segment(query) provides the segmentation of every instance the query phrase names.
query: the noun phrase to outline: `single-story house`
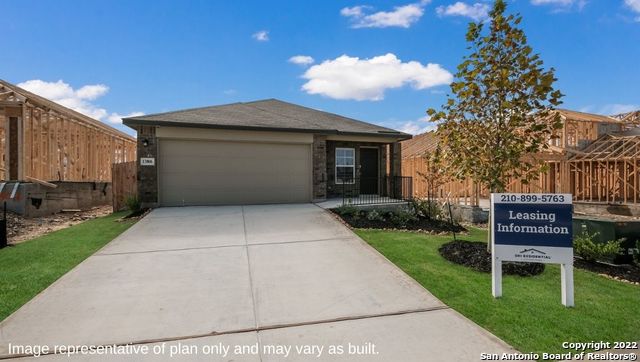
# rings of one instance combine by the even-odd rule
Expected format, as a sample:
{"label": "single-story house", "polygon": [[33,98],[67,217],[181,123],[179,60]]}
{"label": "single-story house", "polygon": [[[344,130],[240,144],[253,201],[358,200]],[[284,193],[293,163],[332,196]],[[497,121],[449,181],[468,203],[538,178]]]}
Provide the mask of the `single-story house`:
{"label": "single-story house", "polygon": [[359,194],[379,194],[384,186],[384,179],[401,175],[401,150],[400,141],[410,139],[411,135],[353,119],[273,99],[237,103],[126,118],[123,123],[137,131],[138,179],[138,195],[144,206],[218,205],[315,202],[338,196],[345,190],[345,185],[356,186]]}

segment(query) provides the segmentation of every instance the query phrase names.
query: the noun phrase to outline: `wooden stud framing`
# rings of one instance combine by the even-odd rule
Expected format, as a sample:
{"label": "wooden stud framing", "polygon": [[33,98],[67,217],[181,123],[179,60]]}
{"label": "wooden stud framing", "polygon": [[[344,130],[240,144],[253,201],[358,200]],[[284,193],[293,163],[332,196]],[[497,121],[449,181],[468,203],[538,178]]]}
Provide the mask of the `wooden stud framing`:
{"label": "wooden stud framing", "polygon": [[9,179],[7,168],[8,152],[8,110],[19,110],[19,165],[18,180],[36,179],[43,181],[111,181],[112,163],[135,161],[136,143],[135,138],[95,120],[0,80],[0,153],[0,173],[5,180]]}
{"label": "wooden stud framing", "polygon": [[[628,136],[605,134],[578,152],[567,151],[562,157],[550,153],[542,157],[549,167],[549,171],[540,175],[538,180],[528,184],[523,184],[517,180],[510,180],[507,184],[507,192],[539,192],[548,193],[561,192],[574,194],[574,202],[590,202],[636,204],[640,203],[640,135],[628,135]],[[475,184],[469,180],[461,181],[454,180],[443,183],[435,194],[441,197],[446,197],[466,205],[479,206],[479,199],[488,199],[489,191]],[[428,163],[424,157],[408,157],[402,160],[402,175],[413,176],[414,196],[426,197],[426,181],[421,175],[429,171]],[[593,137],[592,133],[585,131],[584,137]],[[591,132],[598,130],[597,126],[590,127]]]}

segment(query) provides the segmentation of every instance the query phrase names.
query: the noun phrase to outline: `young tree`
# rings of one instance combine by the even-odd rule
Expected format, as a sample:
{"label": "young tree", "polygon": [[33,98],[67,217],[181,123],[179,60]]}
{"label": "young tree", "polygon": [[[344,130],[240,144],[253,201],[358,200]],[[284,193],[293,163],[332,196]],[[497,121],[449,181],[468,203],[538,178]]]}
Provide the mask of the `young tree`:
{"label": "young tree", "polygon": [[517,27],[522,19],[519,15],[505,15],[506,5],[503,0],[496,0],[490,15],[490,23],[470,23],[466,37],[471,53],[463,58],[451,88],[452,93],[440,112],[430,108],[427,112],[433,122],[438,122],[439,158],[448,173],[459,179],[471,178],[485,186],[492,192],[504,192],[508,178],[519,178],[525,183],[535,178],[543,168],[542,162],[536,161],[534,155],[548,147],[547,141],[554,136],[554,131],[562,127],[560,118],[550,111],[560,104],[561,92],[552,88],[555,79],[553,68],[545,70],[539,55],[534,54],[523,31]]}

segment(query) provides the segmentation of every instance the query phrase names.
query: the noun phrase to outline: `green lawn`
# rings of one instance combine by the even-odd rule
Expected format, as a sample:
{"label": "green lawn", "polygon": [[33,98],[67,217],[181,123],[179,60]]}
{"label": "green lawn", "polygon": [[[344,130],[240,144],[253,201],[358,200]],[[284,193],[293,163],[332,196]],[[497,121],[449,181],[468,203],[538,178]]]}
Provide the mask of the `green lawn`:
{"label": "green lawn", "polygon": [[98,218],[21,243],[15,246],[0,249],[0,322],[64,274],[135,223],[135,220],[116,221],[127,213],[121,212]]}
{"label": "green lawn", "polygon": [[[491,274],[480,273],[449,262],[440,256],[437,250],[440,245],[452,239],[450,236],[434,236],[418,233],[371,230],[355,230],[359,235],[445,303],[493,333],[522,352],[543,352],[568,353],[560,346],[563,341],[587,342],[594,341],[640,341],[640,287],[608,279],[593,273],[577,269],[574,273],[575,297],[576,308],[566,308],[561,305],[560,270],[559,265],[548,265],[544,273],[535,277],[505,276],[503,280],[503,297],[495,300],[491,294]],[[469,235],[461,238],[469,240],[486,240],[486,231],[472,229]]]}

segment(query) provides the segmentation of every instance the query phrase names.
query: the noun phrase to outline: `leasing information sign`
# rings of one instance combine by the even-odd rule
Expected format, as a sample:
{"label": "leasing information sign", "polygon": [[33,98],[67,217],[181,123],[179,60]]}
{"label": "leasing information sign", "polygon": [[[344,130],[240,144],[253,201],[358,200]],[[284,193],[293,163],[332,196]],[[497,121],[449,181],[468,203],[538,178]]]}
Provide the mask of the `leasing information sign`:
{"label": "leasing information sign", "polygon": [[561,264],[562,283],[562,303],[567,306],[573,306],[573,291],[572,194],[538,194],[494,193],[491,197],[491,224],[493,292],[494,297],[500,297],[502,293],[501,289],[502,273],[502,261],[553,263]]}

